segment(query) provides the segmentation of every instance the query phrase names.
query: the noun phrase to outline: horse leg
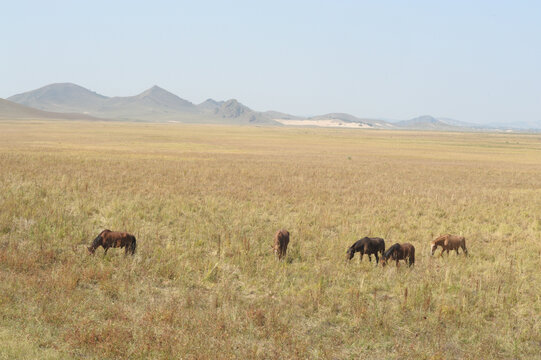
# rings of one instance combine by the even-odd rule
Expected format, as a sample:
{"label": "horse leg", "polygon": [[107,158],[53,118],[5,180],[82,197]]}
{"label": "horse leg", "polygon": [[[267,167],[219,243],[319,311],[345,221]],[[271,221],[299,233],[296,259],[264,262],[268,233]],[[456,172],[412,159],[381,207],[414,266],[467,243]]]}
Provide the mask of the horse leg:
{"label": "horse leg", "polygon": [[442,250],[440,254],[440,257],[443,257],[443,254],[445,250],[443,247]]}
{"label": "horse leg", "polygon": [[371,262],[371,254],[368,254],[369,261]]}
{"label": "horse leg", "polygon": [[455,250],[458,257],[459,254],[458,248],[458,246]]}
{"label": "horse leg", "polygon": [[464,244],[463,243],[462,247],[464,255],[467,256],[468,254],[467,250]]}
{"label": "horse leg", "polygon": [[280,260],[284,258],[285,258],[286,253],[286,249],[285,246],[281,246],[280,248],[279,257]]}
{"label": "horse leg", "polygon": [[104,250],[105,248],[104,255],[103,254],[104,258],[106,254],[109,248],[110,247],[105,247]]}
{"label": "horse leg", "polygon": [[449,251],[451,250],[447,249],[447,254],[449,257]]}
{"label": "horse leg", "polygon": [[363,251],[360,251],[360,262],[362,262],[362,259],[364,255]]}
{"label": "horse leg", "polygon": [[379,259],[377,251],[375,254],[376,262],[376,267],[379,263]]}

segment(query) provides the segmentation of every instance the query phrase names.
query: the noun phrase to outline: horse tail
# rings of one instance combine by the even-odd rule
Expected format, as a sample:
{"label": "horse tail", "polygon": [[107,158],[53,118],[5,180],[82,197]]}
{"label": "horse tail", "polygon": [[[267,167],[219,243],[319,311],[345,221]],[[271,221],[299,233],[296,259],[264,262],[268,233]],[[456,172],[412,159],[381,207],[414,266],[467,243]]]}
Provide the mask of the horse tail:
{"label": "horse tail", "polygon": [[413,265],[415,262],[415,248],[412,247],[412,250],[410,256],[410,262],[409,260],[410,265]]}
{"label": "horse tail", "polygon": [[132,256],[135,252],[137,244],[136,245],[136,240],[135,236],[131,235],[132,241],[130,245],[130,250],[132,254]]}

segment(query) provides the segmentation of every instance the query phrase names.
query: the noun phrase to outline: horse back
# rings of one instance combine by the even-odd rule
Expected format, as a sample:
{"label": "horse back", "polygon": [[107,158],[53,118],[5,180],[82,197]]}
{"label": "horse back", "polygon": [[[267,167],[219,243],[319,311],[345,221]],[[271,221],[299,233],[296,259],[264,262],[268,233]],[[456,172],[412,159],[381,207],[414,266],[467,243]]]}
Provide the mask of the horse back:
{"label": "horse back", "polygon": [[281,229],[276,233],[274,241],[275,243],[275,247],[278,248],[283,248],[287,246],[289,242],[289,239],[290,235],[288,231],[284,229]]}
{"label": "horse back", "polygon": [[410,254],[415,252],[415,249],[413,245],[409,243],[403,243],[401,246],[404,252],[405,253]]}
{"label": "horse back", "polygon": [[453,235],[448,235],[446,241],[446,245],[451,246],[449,247],[453,248],[463,245],[461,244],[465,244],[465,237],[461,236]]}
{"label": "horse back", "polygon": [[110,247],[122,247],[130,245],[135,240],[134,236],[128,233],[124,232],[117,232],[110,231],[103,235],[103,241],[105,246]]}
{"label": "horse back", "polygon": [[385,250],[385,242],[383,238],[381,238],[375,237],[377,238],[373,238],[376,248],[377,249],[383,253]]}
{"label": "horse back", "polygon": [[376,252],[381,251],[379,252],[384,253],[385,249],[385,244],[384,239],[378,237],[374,237],[372,238],[367,238],[367,251]]}

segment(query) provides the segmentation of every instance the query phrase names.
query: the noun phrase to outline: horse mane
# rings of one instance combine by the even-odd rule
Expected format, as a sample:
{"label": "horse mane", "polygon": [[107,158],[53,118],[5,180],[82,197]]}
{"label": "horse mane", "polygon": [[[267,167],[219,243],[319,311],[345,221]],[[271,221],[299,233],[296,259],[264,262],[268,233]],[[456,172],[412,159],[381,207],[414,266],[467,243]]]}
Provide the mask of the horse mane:
{"label": "horse mane", "polygon": [[354,247],[363,239],[360,239],[356,241],[348,248],[350,249],[354,249]]}
{"label": "horse mane", "polygon": [[91,248],[97,248],[100,244],[100,242],[102,238],[101,239],[101,234],[97,236],[93,241],[91,245]]}
{"label": "horse mane", "polygon": [[449,234],[443,234],[445,235],[441,235],[436,238],[430,242],[432,243],[430,244],[435,244],[437,242],[441,240],[444,240],[444,238],[450,236]]}
{"label": "horse mane", "polygon": [[104,230],[98,234],[98,235],[93,241],[91,247],[95,249],[96,248],[99,246],[102,239],[102,235],[106,232],[111,232],[110,230],[106,229]]}
{"label": "horse mane", "polygon": [[112,232],[111,230],[107,229],[106,229],[102,231],[98,234],[98,237],[102,236],[105,232]]}
{"label": "horse mane", "polygon": [[383,255],[383,256],[385,259],[389,257],[394,251],[399,249],[400,248],[400,244],[398,243],[396,243],[390,247]]}

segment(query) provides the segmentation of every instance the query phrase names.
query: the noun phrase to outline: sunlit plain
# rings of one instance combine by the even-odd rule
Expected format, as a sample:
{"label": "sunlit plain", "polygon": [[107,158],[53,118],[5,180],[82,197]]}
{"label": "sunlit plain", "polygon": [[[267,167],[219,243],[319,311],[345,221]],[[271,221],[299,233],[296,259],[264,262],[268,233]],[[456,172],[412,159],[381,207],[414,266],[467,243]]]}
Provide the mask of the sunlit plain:
{"label": "sunlit plain", "polygon": [[[0,128],[0,358],[132,358],[228,359],[232,358],[447,359],[535,359],[541,347],[541,273],[541,134],[461,133],[99,122],[0,122]],[[362,236],[383,236],[388,247],[396,242],[411,242],[417,250],[415,267],[377,267],[366,258],[346,261],[346,249]],[[129,232],[137,236],[137,255],[124,257],[123,250],[112,248],[104,258],[102,248],[90,257],[85,247],[104,228]],[[430,256],[430,240],[444,232],[465,236],[469,255]],[[285,262],[276,261],[271,248],[274,233],[284,227],[292,234]]]}

